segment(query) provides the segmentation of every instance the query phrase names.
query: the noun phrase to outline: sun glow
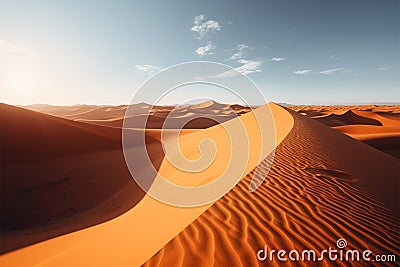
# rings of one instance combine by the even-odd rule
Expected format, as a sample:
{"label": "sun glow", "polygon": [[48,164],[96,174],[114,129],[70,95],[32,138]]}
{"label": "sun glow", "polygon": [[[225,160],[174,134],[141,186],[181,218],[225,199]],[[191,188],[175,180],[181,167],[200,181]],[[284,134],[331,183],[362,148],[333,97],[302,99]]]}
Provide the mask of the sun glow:
{"label": "sun glow", "polygon": [[12,96],[19,99],[24,100],[28,99],[34,96],[37,83],[37,78],[34,71],[25,69],[27,70],[12,70],[6,71],[1,73],[0,80],[0,86],[2,93],[2,95],[8,97]]}

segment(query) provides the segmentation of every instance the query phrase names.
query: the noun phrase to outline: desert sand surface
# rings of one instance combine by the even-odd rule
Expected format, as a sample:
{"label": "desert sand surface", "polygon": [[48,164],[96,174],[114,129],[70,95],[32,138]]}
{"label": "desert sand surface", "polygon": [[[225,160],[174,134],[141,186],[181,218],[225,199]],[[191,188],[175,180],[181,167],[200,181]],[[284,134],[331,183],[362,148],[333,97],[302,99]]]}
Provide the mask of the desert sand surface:
{"label": "desert sand surface", "polygon": [[[320,251],[329,247],[336,248],[335,241],[340,238],[345,238],[351,248],[363,250],[367,248],[377,253],[397,253],[399,245],[399,204],[398,200],[399,180],[398,160],[356,140],[297,113],[290,112],[294,119],[294,126],[290,133],[277,148],[273,165],[263,185],[253,193],[249,193],[247,189],[253,174],[248,174],[234,189],[217,202],[148,261],[144,266],[281,266],[283,262],[259,262],[254,254],[266,244],[271,249],[299,250],[308,249]],[[295,264],[308,266],[309,262]],[[328,266],[329,261],[320,264]],[[266,166],[265,162],[259,166]]]}
{"label": "desert sand surface", "polygon": [[400,158],[400,106],[358,105],[360,106],[290,106],[289,108],[298,112],[301,114],[311,118],[350,136],[390,155],[395,157]]}
{"label": "desert sand surface", "polygon": [[[271,104],[277,131],[276,149],[274,162],[263,184],[253,194],[248,191],[257,163],[256,158],[251,159],[242,180],[220,200],[198,208],[184,209],[163,204],[144,194],[130,176],[121,151],[121,125],[127,106],[81,106],[61,107],[38,105],[25,107],[35,111],[1,104],[2,150],[11,157],[2,157],[2,184],[1,207],[2,217],[0,266],[71,266],[75,265],[118,266],[263,266],[268,263],[257,261],[256,252],[266,245],[273,249],[310,249],[321,250],[334,247],[337,239],[345,237],[351,249],[371,249],[374,253],[397,254],[399,245],[399,162],[397,158],[399,130],[399,109],[395,107],[367,106],[347,107],[291,107],[287,109]],[[160,127],[172,109],[178,125],[182,116],[202,113],[229,124],[238,119],[253,127],[250,109],[239,105],[225,105],[209,101],[198,105],[179,107],[158,107],[150,111],[152,118],[146,129],[146,141],[154,166],[162,172],[172,172],[172,167],[163,161],[163,153],[160,143]],[[197,120],[180,132],[190,155],[192,143],[206,135],[223,139],[214,120]],[[143,103],[137,106],[138,113],[130,118],[134,126],[151,107]],[[191,185],[207,183],[213,176],[207,175],[193,183],[175,175],[174,182]],[[265,160],[258,165],[266,174],[269,161]],[[257,148],[257,138],[253,136],[253,146]],[[280,266],[276,260],[268,265]],[[217,173],[221,169],[215,168],[210,172]],[[240,115],[236,120],[233,113]],[[172,128],[164,131],[177,131]]]}
{"label": "desert sand surface", "polygon": [[[32,265],[53,266],[68,266],[82,264],[87,265],[94,264],[98,266],[108,266],[112,265],[135,266],[142,264],[195,219],[209,207],[212,203],[194,208],[181,208],[164,204],[150,197],[146,194],[136,206],[120,216],[101,224],[42,242],[3,254],[0,258],[0,262],[10,266],[19,265],[28,266]],[[276,125],[276,142],[281,142],[289,132],[294,123],[290,114],[278,106],[271,104],[270,108],[273,112],[274,118],[282,121]],[[266,148],[261,148],[259,135],[255,134],[249,136],[249,142],[252,152],[246,167],[245,173],[249,172],[258,165],[260,159],[254,155],[262,154],[264,158],[275,149],[275,143]],[[264,106],[226,123],[234,128],[242,124],[254,131],[257,124],[255,114],[263,115],[266,109]],[[217,140],[221,136],[219,128],[223,125],[217,125],[207,129],[192,133],[190,138],[185,139],[181,142],[189,142],[196,138],[206,136],[211,137],[222,146],[226,143]],[[159,172],[174,172],[173,168],[168,164],[161,163]],[[222,168],[211,168],[205,170],[205,176],[218,175],[217,170]],[[230,152],[225,149],[218,153],[216,157],[230,157]],[[186,174],[189,179],[191,174]],[[274,124],[274,121],[268,122]]]}

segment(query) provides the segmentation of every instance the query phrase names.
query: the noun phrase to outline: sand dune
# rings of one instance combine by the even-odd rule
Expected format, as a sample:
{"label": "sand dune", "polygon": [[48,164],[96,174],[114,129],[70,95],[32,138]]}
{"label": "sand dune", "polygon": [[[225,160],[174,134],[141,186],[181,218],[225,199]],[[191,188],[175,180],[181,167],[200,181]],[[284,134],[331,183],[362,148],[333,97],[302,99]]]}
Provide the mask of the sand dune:
{"label": "sand dune", "polygon": [[315,120],[325,124],[331,127],[345,125],[353,125],[357,124],[382,126],[381,122],[377,120],[370,118],[365,118],[367,117],[357,115],[356,113],[350,110],[348,110],[341,114],[335,114],[333,113],[328,115],[318,116],[313,117]]}
{"label": "sand dune", "polygon": [[2,152],[8,156],[2,158],[3,164],[11,164],[63,157],[85,153],[104,150],[117,149],[121,147],[120,140],[120,131],[116,129],[107,128],[94,125],[80,123],[12,106],[4,104],[0,104],[0,125],[2,132],[2,139],[7,141],[2,143]]}
{"label": "sand dune", "polygon": [[[330,246],[335,248],[336,239],[345,238],[352,249],[369,249],[377,253],[397,253],[399,245],[398,225],[399,217],[398,188],[393,185],[398,184],[398,161],[370,147],[295,113],[291,113],[296,121],[294,127],[286,139],[278,146],[273,165],[263,185],[253,193],[249,193],[247,189],[252,178],[250,173],[234,189],[217,202],[148,261],[144,266],[266,266],[281,266],[280,262],[259,262],[256,257],[256,252],[266,244],[272,249],[313,249],[320,251]],[[305,266],[309,263],[297,264]],[[260,163],[262,168],[266,163]]]}
{"label": "sand dune", "polygon": [[[2,153],[8,157],[1,157],[2,174],[1,223],[2,238],[6,241],[0,244],[0,251],[2,252],[90,226],[113,218],[130,209],[143,197],[143,193],[133,181],[126,167],[121,148],[121,130],[84,123],[52,116],[0,103],[0,121],[2,137]],[[112,111],[125,113],[126,106],[110,107],[83,106],[59,107],[44,105],[37,105],[31,108],[69,117],[91,114],[103,118]],[[154,163],[157,165],[162,157],[162,151],[160,143],[161,133],[158,128],[173,107],[161,107],[153,112],[166,115],[157,122],[156,115],[151,115],[150,121],[157,124],[147,131],[146,140],[155,152]],[[185,128],[207,128],[217,123],[213,121],[198,119],[190,122]],[[134,107],[141,113],[150,106],[146,104],[138,104]],[[201,111],[215,117],[220,110],[207,109]],[[196,131],[184,128],[179,134],[183,135]],[[87,201],[87,190],[94,195]],[[112,120],[98,120],[100,125]],[[115,177],[110,185],[109,177]],[[44,232],[44,234],[33,234],[36,232]],[[7,233],[11,230],[20,232]],[[224,107],[228,105],[215,105]]]}
{"label": "sand dune", "polygon": [[342,126],[332,127],[335,129],[369,145],[375,148],[395,157],[400,158],[400,126],[382,126],[360,125],[345,125],[347,126]]}
{"label": "sand dune", "polygon": [[[46,265],[69,266],[77,264],[93,264],[94,258],[97,266],[108,266],[114,264],[118,265],[135,266],[144,262],[159,249],[208,208],[211,204],[193,208],[179,208],[161,203],[146,195],[141,200],[136,206],[120,216],[99,225],[55,238],[5,254],[0,257],[0,263],[26,265],[39,264]],[[276,118],[281,119],[281,123],[277,124],[277,142],[281,141],[291,129],[291,117],[279,107],[271,106]],[[259,144],[260,138],[255,132],[250,134],[249,139],[253,151],[249,160],[246,171],[250,171],[258,163],[257,152],[262,148]],[[210,136],[216,140],[221,137],[221,126],[217,126],[201,131],[194,132],[190,138],[184,139],[184,143]],[[255,117],[252,113],[228,122],[232,128],[243,123],[253,130],[256,123]],[[174,171],[170,164],[161,164],[160,173]],[[217,157],[230,157],[229,151],[225,148]],[[267,147],[262,149],[263,153],[270,153],[274,147]],[[204,176],[213,175],[214,169],[208,169],[204,170],[211,173]],[[226,143],[216,141],[220,146]],[[265,112],[263,108],[256,112]],[[158,226],[162,220],[163,226]],[[191,147],[185,146],[189,151]],[[143,246],[144,239],[147,244]],[[181,173],[186,176],[191,174]],[[139,252],[133,254],[133,250]],[[169,175],[173,177],[177,175]]]}
{"label": "sand dune", "polygon": [[[88,227],[111,219],[129,210],[145,195],[133,180],[126,166],[121,147],[121,130],[72,121],[0,103],[0,124],[2,157],[1,158],[1,194],[0,198],[1,232],[0,253],[56,236]],[[154,165],[159,164],[162,157],[162,148],[158,141],[150,135],[146,137],[150,150],[160,157],[154,157]]]}

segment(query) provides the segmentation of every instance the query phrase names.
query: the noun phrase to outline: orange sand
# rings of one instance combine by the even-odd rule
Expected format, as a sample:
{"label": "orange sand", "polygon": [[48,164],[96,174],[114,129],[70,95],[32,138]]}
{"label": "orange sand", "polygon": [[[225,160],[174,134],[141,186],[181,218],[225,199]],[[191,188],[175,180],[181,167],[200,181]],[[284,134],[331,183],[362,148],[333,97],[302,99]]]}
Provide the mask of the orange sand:
{"label": "orange sand", "polygon": [[[398,181],[398,160],[301,115],[292,112],[295,122],[294,127],[285,140],[278,146],[273,165],[263,185],[252,194],[247,191],[252,175],[248,175],[230,192],[217,202],[148,261],[145,266],[281,266],[282,262],[259,262],[255,253],[266,245],[271,249],[299,250],[310,249],[320,251],[329,247],[336,248],[336,239],[345,238],[350,248],[362,250],[369,249],[375,253],[396,254],[400,245],[398,231],[399,224]],[[307,261],[296,265],[308,266]],[[261,168],[267,164],[261,163]]]}
{"label": "orange sand", "polygon": [[[143,193],[133,181],[126,168],[120,148],[121,120],[127,106],[111,107],[84,106],[56,107],[37,105],[28,108],[63,118],[58,118],[5,105],[0,105],[2,142],[2,152],[10,156],[2,159],[2,216],[10,226],[18,222],[20,228],[2,230],[0,244],[2,252],[10,251],[0,256],[0,266],[137,266],[143,263],[147,266],[265,266],[255,258],[257,251],[266,245],[274,249],[311,249],[320,250],[335,247],[337,238],[345,238],[352,249],[371,249],[374,253],[397,254],[399,245],[398,159],[390,155],[397,155],[395,144],[399,137],[399,108],[370,106],[346,107],[291,107],[296,113],[271,105],[277,129],[277,148],[274,163],[264,183],[253,193],[247,191],[254,172],[249,173],[228,193],[216,203],[196,208],[184,209],[161,204]],[[163,172],[169,173],[173,169],[162,161],[163,154],[160,147],[160,132],[157,128],[173,107],[159,107],[152,111],[153,125],[145,133],[153,164]],[[191,153],[189,142],[206,135],[219,135],[214,122],[198,122],[181,132],[182,140],[187,144],[185,153]],[[199,112],[215,115],[230,123],[232,114],[226,111],[227,105],[208,102],[182,109],[182,115]],[[249,111],[246,107],[231,105],[235,113],[243,114]],[[138,104],[136,119],[150,106]],[[248,114],[240,117],[250,128],[254,127]],[[247,173],[258,163],[251,158]],[[253,147],[257,147],[257,137],[252,137]],[[268,164],[265,160],[258,165],[265,169]],[[174,182],[187,183],[183,178]],[[217,167],[210,172],[219,172]],[[269,265],[278,266],[276,261]]]}

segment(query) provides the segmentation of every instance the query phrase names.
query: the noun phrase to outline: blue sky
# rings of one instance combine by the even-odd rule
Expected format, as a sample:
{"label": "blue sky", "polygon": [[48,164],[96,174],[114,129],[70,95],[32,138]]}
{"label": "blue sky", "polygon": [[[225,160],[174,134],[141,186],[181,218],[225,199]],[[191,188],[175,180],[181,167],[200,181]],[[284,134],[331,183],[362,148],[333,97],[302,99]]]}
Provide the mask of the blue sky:
{"label": "blue sky", "polygon": [[0,102],[15,104],[45,103],[59,105],[84,104],[128,104],[139,85],[158,70],[186,61],[203,60],[220,62],[237,68],[256,82],[268,100],[298,104],[333,104],[399,102],[399,28],[399,2],[395,0],[375,1],[304,1],[145,1],[0,1]]}

